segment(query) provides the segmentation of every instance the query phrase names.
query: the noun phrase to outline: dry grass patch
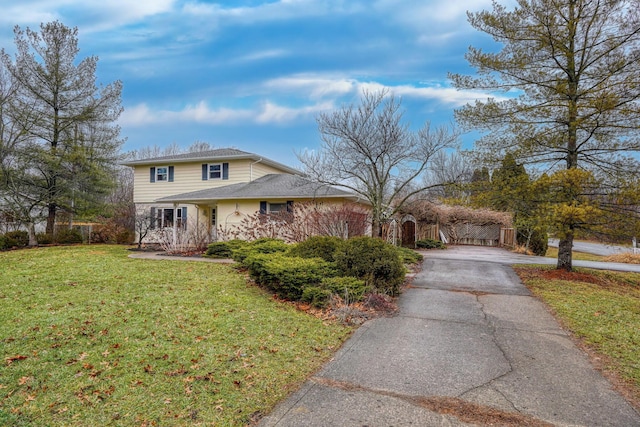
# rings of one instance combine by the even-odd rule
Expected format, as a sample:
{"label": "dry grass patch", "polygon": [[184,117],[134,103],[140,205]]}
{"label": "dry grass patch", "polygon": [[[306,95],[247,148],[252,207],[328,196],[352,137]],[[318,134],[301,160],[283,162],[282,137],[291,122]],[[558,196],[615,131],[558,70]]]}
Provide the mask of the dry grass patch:
{"label": "dry grass patch", "polygon": [[634,264],[640,264],[640,254],[627,253],[618,254],[609,256],[604,258],[604,261],[609,262],[623,263]]}

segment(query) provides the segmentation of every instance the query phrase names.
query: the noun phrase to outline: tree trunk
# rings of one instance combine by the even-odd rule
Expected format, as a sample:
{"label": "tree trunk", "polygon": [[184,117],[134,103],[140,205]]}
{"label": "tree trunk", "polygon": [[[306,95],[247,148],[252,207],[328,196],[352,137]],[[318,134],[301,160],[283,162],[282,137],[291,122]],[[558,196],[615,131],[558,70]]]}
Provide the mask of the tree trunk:
{"label": "tree trunk", "polygon": [[573,240],[574,238],[573,233],[570,233],[565,237],[561,239],[560,238],[558,250],[557,269],[562,269],[568,271],[572,271],[572,254]]}
{"label": "tree trunk", "polygon": [[375,218],[374,218],[372,222],[372,237],[377,238],[381,237],[381,223],[379,219]]}
{"label": "tree trunk", "polygon": [[49,204],[48,205],[48,213],[46,227],[46,234],[50,235],[54,235],[55,229],[56,213],[57,207],[55,203],[51,203]]}
{"label": "tree trunk", "polygon": [[33,222],[29,222],[28,227],[29,243],[27,244],[31,247],[38,246],[38,242],[36,236],[35,228],[35,224]]}

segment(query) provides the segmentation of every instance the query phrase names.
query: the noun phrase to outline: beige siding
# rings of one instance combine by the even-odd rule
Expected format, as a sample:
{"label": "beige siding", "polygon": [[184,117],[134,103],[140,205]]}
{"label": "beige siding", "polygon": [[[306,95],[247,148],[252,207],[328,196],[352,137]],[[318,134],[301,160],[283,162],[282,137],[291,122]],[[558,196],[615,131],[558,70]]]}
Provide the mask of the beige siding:
{"label": "beige siding", "polygon": [[282,171],[273,167],[266,165],[261,162],[251,162],[249,165],[250,179],[247,179],[247,181],[254,180],[267,174],[282,173]]}
{"label": "beige siding", "polygon": [[[167,166],[174,166],[174,181],[150,182],[150,165],[136,166],[134,172],[134,203],[148,203],[163,197],[210,188],[250,181],[251,171],[251,160],[237,160],[229,162],[229,180],[202,180],[202,162],[195,163],[161,164],[155,165],[156,167]],[[268,173],[278,173],[277,169],[267,167],[260,168],[253,165],[253,179]]]}

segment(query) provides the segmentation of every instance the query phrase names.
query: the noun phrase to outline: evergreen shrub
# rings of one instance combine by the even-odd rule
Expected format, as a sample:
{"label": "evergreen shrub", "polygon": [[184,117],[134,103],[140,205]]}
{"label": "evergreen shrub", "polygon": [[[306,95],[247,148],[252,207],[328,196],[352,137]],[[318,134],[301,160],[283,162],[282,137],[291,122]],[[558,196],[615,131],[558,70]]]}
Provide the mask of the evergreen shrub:
{"label": "evergreen shrub", "polygon": [[336,272],[333,265],[319,258],[304,258],[287,256],[283,253],[253,253],[244,259],[243,265],[247,267],[250,275],[257,283],[275,292],[278,296],[292,300],[300,300],[305,287],[317,286],[322,282],[323,278],[335,276]]}
{"label": "evergreen shrub", "polygon": [[420,240],[416,241],[416,245],[418,248],[427,249],[445,249],[446,247],[443,242],[437,240],[431,239],[422,239],[424,240]]}
{"label": "evergreen shrub", "polygon": [[290,248],[283,240],[268,238],[262,238],[240,246],[236,249],[232,251],[232,258],[237,262],[242,263],[249,256],[253,254],[267,254],[281,252],[285,252]]}
{"label": "evergreen shrub", "polygon": [[364,280],[374,291],[391,295],[398,295],[406,273],[401,257],[395,247],[379,239],[364,236],[349,239],[336,251],[336,264],[340,275],[356,277]]}
{"label": "evergreen shrub", "polygon": [[335,261],[335,254],[337,249],[343,244],[343,240],[338,237],[332,236],[313,236],[304,241],[292,246],[289,251],[290,255],[305,258],[314,258],[318,257],[330,262]]}
{"label": "evergreen shrub", "polygon": [[55,242],[62,244],[71,244],[82,243],[83,239],[82,235],[78,229],[72,229],[65,228],[57,231],[55,235]]}
{"label": "evergreen shrub", "polygon": [[205,255],[212,258],[232,258],[233,254],[233,251],[249,243],[241,240],[231,240],[229,241],[214,242],[208,245]]}

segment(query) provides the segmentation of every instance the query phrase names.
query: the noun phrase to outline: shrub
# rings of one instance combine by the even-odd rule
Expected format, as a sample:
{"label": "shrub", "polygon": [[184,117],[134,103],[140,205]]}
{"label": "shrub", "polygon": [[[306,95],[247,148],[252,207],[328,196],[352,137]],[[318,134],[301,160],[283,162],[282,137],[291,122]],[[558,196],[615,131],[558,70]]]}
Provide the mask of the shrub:
{"label": "shrub", "polygon": [[445,249],[446,247],[443,242],[437,240],[431,239],[422,239],[424,240],[420,240],[416,241],[416,245],[418,248],[427,249]]}
{"label": "shrub", "polygon": [[301,301],[306,302],[318,308],[322,308],[326,307],[331,297],[332,293],[330,290],[319,287],[314,286],[310,286],[305,288],[302,293]]}
{"label": "shrub", "polygon": [[331,294],[335,294],[341,297],[346,302],[361,301],[369,288],[364,280],[353,277],[327,277],[322,280],[321,285],[323,289],[328,290]]}
{"label": "shrub", "polygon": [[517,232],[517,243],[520,245],[526,246],[527,242],[527,238],[529,239],[528,248],[534,255],[543,256],[546,254],[548,247],[548,238],[547,233],[540,230],[534,230],[530,236],[523,233]]}
{"label": "shrub", "polygon": [[8,240],[5,235],[0,235],[0,251],[2,251],[7,250],[11,248],[8,243]]}
{"label": "shrub", "polygon": [[231,252],[234,261],[242,263],[249,256],[253,254],[267,254],[281,252],[285,252],[290,248],[284,241],[276,239],[266,238],[259,239],[241,246]]}
{"label": "shrub", "polygon": [[83,242],[83,238],[79,230],[75,229],[69,229],[65,228],[58,230],[55,236],[55,242],[62,244],[68,244],[81,243]]}
{"label": "shrub", "polygon": [[8,248],[15,247],[25,247],[28,245],[29,241],[28,233],[23,230],[12,231],[8,232],[4,235]]}
{"label": "shrub", "polygon": [[338,247],[343,244],[343,240],[334,236],[313,236],[302,242],[292,246],[289,251],[292,256],[296,256],[304,258],[314,258],[318,257],[330,262],[335,261],[335,254]]}
{"label": "shrub", "polygon": [[36,235],[36,239],[38,243],[38,244],[42,244],[45,245],[54,243],[55,241],[54,237],[50,234],[44,233],[37,233]]}
{"label": "shrub", "polygon": [[248,244],[248,242],[240,240],[231,240],[229,241],[219,242],[215,242],[208,245],[205,255],[206,256],[214,258],[232,258],[233,254],[233,251],[238,249],[243,246]]}
{"label": "shrub", "polygon": [[423,255],[409,248],[403,247],[396,247],[396,251],[397,250],[404,264],[417,264],[423,260]]}
{"label": "shrub", "polygon": [[243,264],[248,268],[250,276],[258,283],[274,291],[278,296],[292,300],[299,300],[305,288],[319,285],[324,278],[335,276],[335,269],[332,264],[318,258],[310,258],[290,257],[282,253],[255,253],[246,257]]}
{"label": "shrub", "polygon": [[405,269],[399,254],[395,247],[379,239],[367,237],[356,237],[346,241],[336,252],[336,264],[341,276],[351,276],[363,279],[370,286],[376,291],[393,295],[397,295],[404,280]]}

